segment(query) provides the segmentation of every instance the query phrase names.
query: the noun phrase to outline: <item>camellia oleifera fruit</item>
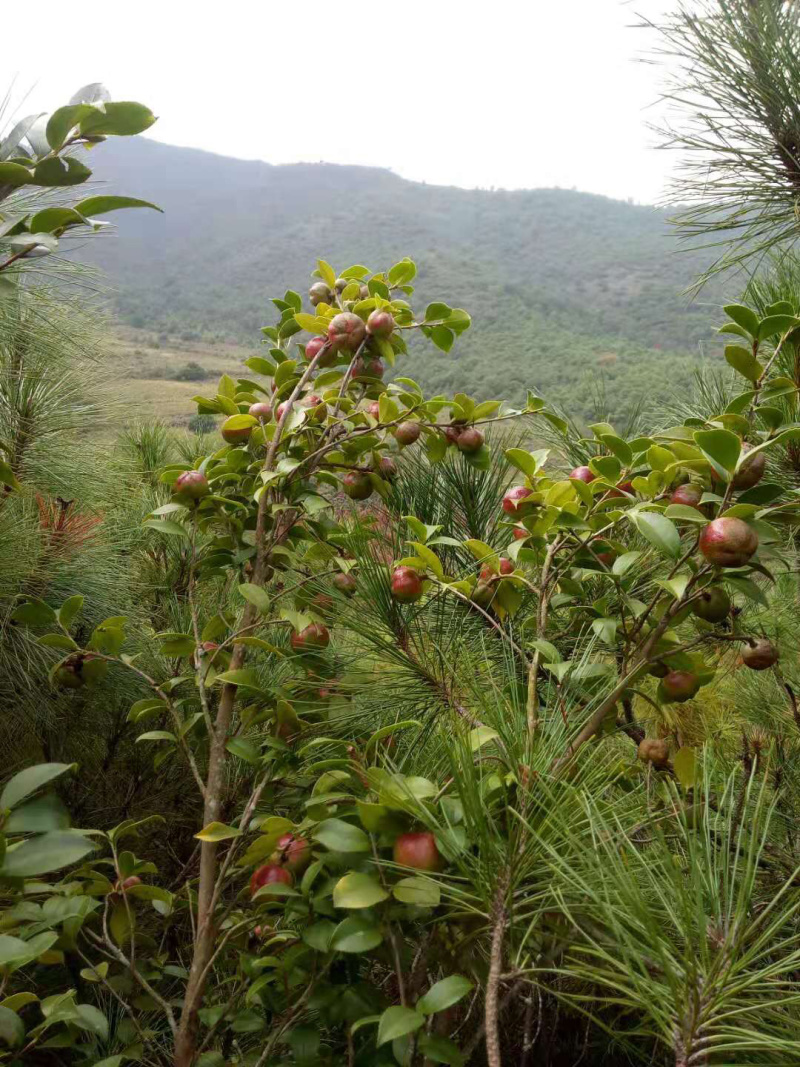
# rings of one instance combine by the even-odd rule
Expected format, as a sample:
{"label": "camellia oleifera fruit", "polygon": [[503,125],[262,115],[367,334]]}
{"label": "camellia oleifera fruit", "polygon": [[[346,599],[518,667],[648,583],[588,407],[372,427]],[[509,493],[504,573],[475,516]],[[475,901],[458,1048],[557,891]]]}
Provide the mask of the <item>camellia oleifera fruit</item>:
{"label": "camellia oleifera fruit", "polygon": [[694,508],[700,510],[700,503],[703,493],[702,487],[693,483],[687,483],[676,488],[671,495],[670,500],[671,504],[681,505]]}
{"label": "camellia oleifera fruit", "polygon": [[393,857],[396,864],[423,871],[439,871],[444,864],[433,834],[429,832],[403,833],[396,839],[393,849]]}
{"label": "camellia oleifera fruit", "polygon": [[374,487],[370,478],[366,472],[358,471],[348,471],[342,479],[342,487],[345,494],[351,499],[361,501],[368,499],[371,495]]}
{"label": "camellia oleifera fruit", "polygon": [[[760,481],[764,474],[766,466],[766,456],[763,451],[744,459],[733,477],[733,489],[740,491],[752,488]],[[751,444],[744,442],[742,446],[742,455],[746,455],[754,448]]]}
{"label": "camellia oleifera fruit", "polygon": [[357,592],[357,583],[355,578],[352,574],[342,572],[335,575],[332,580],[332,584],[336,590],[346,596],[351,597]]}
{"label": "camellia oleifera fruit", "polygon": [[745,565],[756,551],[759,541],[756,531],[739,518],[723,516],[712,521],[705,526],[700,535],[699,546],[702,553],[709,562],[721,567],[740,567]]}
{"label": "camellia oleifera fruit", "polygon": [[668,702],[683,703],[695,696],[700,687],[700,679],[692,672],[675,670],[667,673],[662,679],[660,685],[665,698]]}
{"label": "camellia oleifera fruit", "polygon": [[637,751],[638,759],[644,762],[652,764],[657,767],[664,767],[669,761],[669,747],[666,741],[662,739],[651,739],[645,738],[639,743]]}
{"label": "camellia oleifera fruit", "polygon": [[281,866],[294,874],[303,871],[311,861],[312,855],[312,848],[309,841],[292,833],[286,833],[279,838],[276,850],[270,857],[270,863]]}
{"label": "camellia oleifera fruit", "polygon": [[530,509],[530,504],[526,505],[526,501],[532,494],[533,490],[526,486],[520,485],[509,488],[505,493],[502,500],[502,508],[505,513],[511,515],[515,515]]}
{"label": "camellia oleifera fruit", "polygon": [[174,486],[174,491],[189,499],[198,500],[209,494],[209,483],[204,473],[198,470],[190,470],[180,474],[175,481]]}
{"label": "camellia oleifera fruit", "polygon": [[694,602],[693,607],[694,614],[705,621],[713,623],[721,622],[730,614],[731,602],[726,592],[720,586],[711,586],[703,590]]}
{"label": "camellia oleifera fruit", "polygon": [[252,875],[250,882],[250,892],[252,897],[264,886],[274,884],[282,884],[290,886],[293,884],[293,875],[286,867],[274,863],[270,863],[257,868]]}
{"label": "camellia oleifera fruit", "polygon": [[585,465],[582,465],[575,468],[570,472],[569,477],[570,479],[582,481],[587,484],[595,480],[595,475],[589,467]]}
{"label": "camellia oleifera fruit", "polygon": [[226,443],[233,445],[239,445],[247,443],[251,435],[253,426],[241,426],[239,427],[223,427],[221,434]]}
{"label": "camellia oleifera fruit", "polygon": [[398,443],[402,447],[406,447],[416,442],[420,436],[421,430],[419,423],[408,420],[403,422],[398,425],[395,431],[395,437]]}
{"label": "camellia oleifera fruit", "polygon": [[267,402],[256,402],[249,406],[248,412],[251,416],[265,422],[270,420],[272,415],[272,406]]}
{"label": "camellia oleifera fruit", "polygon": [[482,432],[474,427],[468,427],[459,434],[456,443],[459,450],[464,453],[469,454],[477,452],[484,445],[484,436]]}
{"label": "camellia oleifera fruit", "polygon": [[319,304],[323,302],[330,304],[333,300],[333,293],[329,286],[324,281],[318,281],[311,285],[309,292],[309,300],[312,306],[316,307]]}
{"label": "camellia oleifera fruit", "polygon": [[422,577],[417,570],[409,566],[398,566],[393,570],[391,578],[391,593],[393,598],[403,603],[411,603],[419,600],[422,595],[423,589]]}
{"label": "camellia oleifera fruit", "polygon": [[393,333],[395,326],[395,321],[392,315],[388,311],[376,309],[369,315],[366,325],[367,332],[371,335],[379,338],[386,339]]}
{"label": "camellia oleifera fruit", "polygon": [[366,337],[366,324],[359,316],[352,312],[342,312],[331,318],[328,329],[328,341],[333,349],[337,351],[345,350],[353,352],[362,344]]}
{"label": "camellia oleifera fruit", "polygon": [[328,628],[321,623],[311,623],[299,632],[294,632],[290,639],[291,648],[296,652],[301,653],[312,651],[320,651],[328,647],[330,640]]}
{"label": "camellia oleifera fruit", "polygon": [[778,649],[766,637],[753,640],[742,649],[742,660],[748,668],[758,671],[769,669],[777,664],[779,657]]}

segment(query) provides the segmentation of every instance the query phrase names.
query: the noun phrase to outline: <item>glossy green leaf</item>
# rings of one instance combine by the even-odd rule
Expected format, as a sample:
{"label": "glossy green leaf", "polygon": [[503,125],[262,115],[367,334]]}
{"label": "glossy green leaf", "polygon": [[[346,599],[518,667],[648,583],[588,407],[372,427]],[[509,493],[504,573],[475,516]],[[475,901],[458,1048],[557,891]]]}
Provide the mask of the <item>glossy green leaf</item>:
{"label": "glossy green leaf", "polygon": [[379,925],[361,916],[350,916],[336,927],[329,946],[336,951],[357,954],[369,951],[381,944],[384,939]]}
{"label": "glossy green leaf", "polygon": [[425,1024],[425,1016],[410,1008],[399,1006],[393,1006],[386,1009],[381,1016],[378,1029],[377,1045],[379,1046],[420,1029]]}
{"label": "glossy green leaf", "polygon": [[474,983],[465,977],[458,975],[451,975],[435,984],[417,1003],[417,1009],[427,1015],[436,1013],[444,1010],[456,1003],[469,993],[474,988]]}
{"label": "glossy green leaf", "polygon": [[364,873],[354,872],[343,877],[336,884],[333,891],[333,901],[335,908],[358,909],[371,907],[387,898],[388,894],[376,879]]}
{"label": "glossy green leaf", "polygon": [[1,877],[30,877],[60,870],[78,862],[95,849],[93,841],[76,831],[56,831],[25,840],[16,848],[7,852],[0,872]]}
{"label": "glossy green leaf", "polygon": [[370,848],[369,838],[361,828],[337,818],[331,818],[325,820],[317,825],[312,832],[311,836],[331,851],[348,853],[363,852],[368,852]]}
{"label": "glossy green leaf", "polygon": [[32,766],[17,773],[8,781],[0,794],[0,809],[13,808],[22,800],[34,793],[60,776],[77,768],[78,764],[52,763],[45,763]]}

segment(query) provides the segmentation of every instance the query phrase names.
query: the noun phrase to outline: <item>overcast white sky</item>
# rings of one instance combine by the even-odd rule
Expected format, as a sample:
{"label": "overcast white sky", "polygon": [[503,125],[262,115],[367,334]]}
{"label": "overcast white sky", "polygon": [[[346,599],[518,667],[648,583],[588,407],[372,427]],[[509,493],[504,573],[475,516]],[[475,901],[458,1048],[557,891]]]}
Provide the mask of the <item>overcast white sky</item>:
{"label": "overcast white sky", "polygon": [[115,99],[134,99],[148,104],[160,118],[148,135],[162,141],[276,163],[316,160],[384,166],[405,177],[440,184],[513,188],[558,185],[651,203],[662,191],[670,157],[649,147],[654,139],[645,126],[659,87],[660,72],[635,61],[647,47],[648,34],[631,28],[640,13],[653,18],[675,6],[670,0],[369,0],[363,4],[328,0],[136,0],[80,9],[58,0],[38,0],[34,6],[12,5],[3,13],[4,40],[15,43],[16,99],[29,92],[19,113],[55,109],[85,82],[104,81]]}

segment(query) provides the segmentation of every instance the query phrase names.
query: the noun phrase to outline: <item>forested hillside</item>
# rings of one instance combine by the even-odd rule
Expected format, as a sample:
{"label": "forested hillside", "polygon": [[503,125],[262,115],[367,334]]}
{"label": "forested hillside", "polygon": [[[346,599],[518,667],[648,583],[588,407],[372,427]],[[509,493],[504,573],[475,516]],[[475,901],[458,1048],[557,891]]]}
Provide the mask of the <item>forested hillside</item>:
{"label": "forested hillside", "polygon": [[694,305],[680,294],[696,273],[697,259],[677,252],[662,215],[654,209],[567,190],[508,192],[436,187],[406,181],[385,170],[321,164],[282,166],[236,160],[141,139],[107,145],[96,158],[95,175],[117,193],[133,189],[165,208],[164,216],[138,211],[120,220],[121,237],[95,242],[91,253],[118,286],[118,309],[125,322],[177,341],[237,340],[255,342],[268,314],[268,298],[282,293],[287,281],[303,292],[307,263],[320,251],[339,269],[358,262],[392,262],[401,250],[426,266],[418,288],[424,301],[448,292],[457,305],[470,309],[475,324],[457,357],[413,358],[408,369],[430,390],[466,389],[484,397],[501,391],[516,398],[529,386],[588,415],[595,392],[602,387],[616,406],[628,408],[663,385],[687,380],[712,335],[708,302],[719,303],[710,292]]}

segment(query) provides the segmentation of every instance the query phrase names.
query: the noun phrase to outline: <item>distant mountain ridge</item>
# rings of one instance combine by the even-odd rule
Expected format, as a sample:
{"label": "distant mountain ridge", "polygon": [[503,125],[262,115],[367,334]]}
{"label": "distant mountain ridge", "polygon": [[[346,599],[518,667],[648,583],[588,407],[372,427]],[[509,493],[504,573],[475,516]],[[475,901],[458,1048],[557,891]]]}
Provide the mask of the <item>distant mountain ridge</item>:
{"label": "distant mountain ridge", "polygon": [[567,190],[495,191],[469,190],[410,182],[384,169],[326,164],[275,165],[239,160],[139,138],[107,142],[93,155],[94,176],[114,191],[153,200],[166,214],[132,210],[116,217],[121,235],[95,241],[89,251],[118,287],[118,312],[125,322],[169,335],[259,341],[259,327],[273,320],[269,298],[291,287],[305,293],[316,257],[327,258],[337,270],[358,262],[381,270],[407,254],[417,262],[419,300],[441,298],[472,313],[474,325],[449,356],[412,355],[404,371],[418,377],[431,390],[464,389],[481,396],[519,395],[527,386],[587,414],[598,382],[626,410],[668,379],[671,387],[687,380],[703,343],[711,338],[716,317],[713,294],[704,293],[703,304],[689,304],[681,294],[703,264],[695,255],[677,254],[663,214],[656,209]]}

